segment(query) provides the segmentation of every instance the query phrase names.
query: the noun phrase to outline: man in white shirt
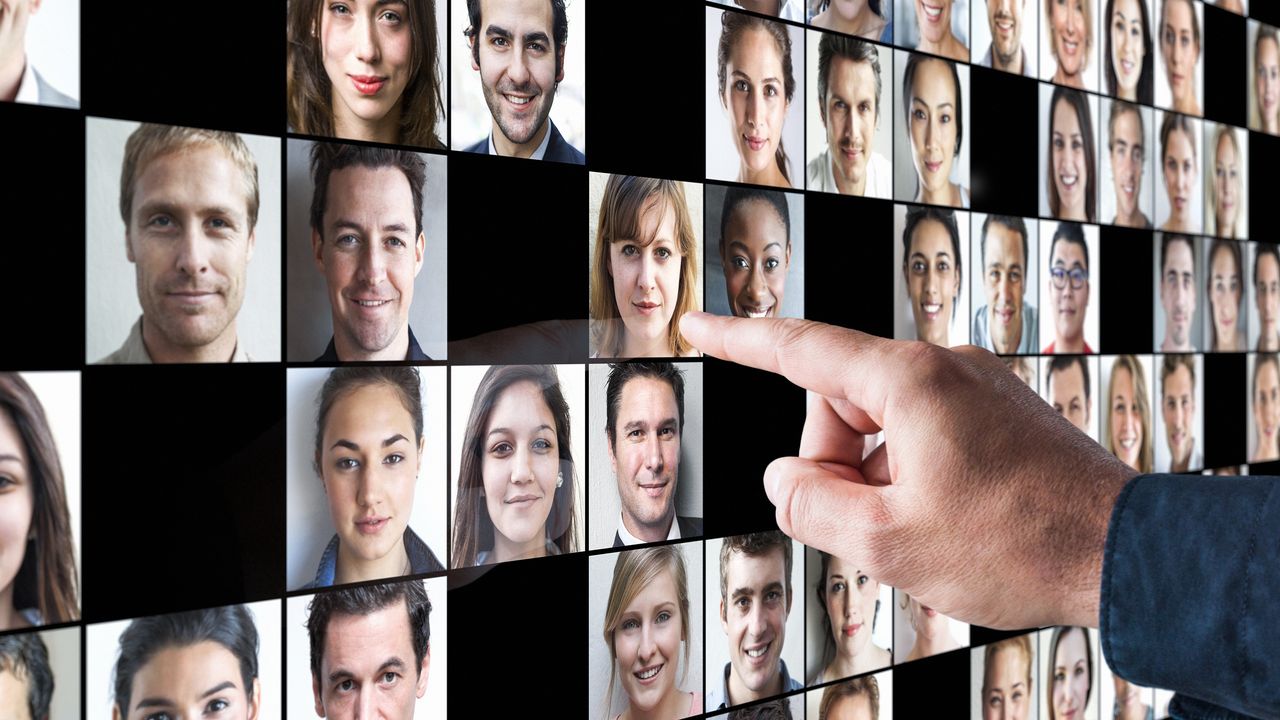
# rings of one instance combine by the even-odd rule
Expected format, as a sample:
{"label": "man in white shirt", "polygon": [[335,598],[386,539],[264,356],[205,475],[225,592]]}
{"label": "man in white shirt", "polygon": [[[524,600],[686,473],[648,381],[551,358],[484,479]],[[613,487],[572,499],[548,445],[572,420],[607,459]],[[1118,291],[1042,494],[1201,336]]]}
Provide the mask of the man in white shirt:
{"label": "man in white shirt", "polygon": [[34,68],[26,54],[25,36],[30,17],[38,11],[42,0],[11,0],[0,7],[0,100],[25,103],[78,108],[77,101],[53,88]]}
{"label": "man in white shirt", "polygon": [[857,38],[833,33],[823,33],[819,45],[817,88],[819,111],[826,133],[827,147],[807,165],[807,189],[889,199],[892,183],[890,164],[884,156],[874,150],[874,137],[880,118],[881,76],[878,50],[875,45]]}

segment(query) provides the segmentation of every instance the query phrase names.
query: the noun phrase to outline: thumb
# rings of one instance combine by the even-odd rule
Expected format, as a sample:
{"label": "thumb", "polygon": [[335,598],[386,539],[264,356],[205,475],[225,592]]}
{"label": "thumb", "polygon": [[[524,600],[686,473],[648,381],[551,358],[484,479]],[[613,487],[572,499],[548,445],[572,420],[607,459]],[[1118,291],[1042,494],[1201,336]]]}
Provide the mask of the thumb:
{"label": "thumb", "polygon": [[873,538],[881,535],[888,525],[889,515],[886,509],[885,494],[893,489],[868,486],[860,470],[850,466],[795,457],[777,459],[769,465],[764,476],[766,493],[775,506],[777,526],[786,534],[805,544],[826,551],[864,567],[871,567]]}

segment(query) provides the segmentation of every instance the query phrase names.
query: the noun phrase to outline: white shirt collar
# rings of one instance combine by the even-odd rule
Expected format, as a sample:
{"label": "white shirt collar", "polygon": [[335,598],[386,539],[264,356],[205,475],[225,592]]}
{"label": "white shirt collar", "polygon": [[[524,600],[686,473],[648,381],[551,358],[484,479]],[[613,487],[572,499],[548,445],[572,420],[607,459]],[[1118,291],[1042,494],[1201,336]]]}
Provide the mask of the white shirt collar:
{"label": "white shirt collar", "polygon": [[[617,531],[620,539],[624,545],[636,545],[645,544],[649,541],[642,540],[637,538],[628,532],[623,522],[621,510],[620,510]],[[681,538],[678,520],[673,512],[670,529],[668,534],[666,540],[676,540]]]}
{"label": "white shirt collar", "polygon": [[22,103],[35,104],[39,104],[39,90],[32,63],[26,58],[24,71],[20,81],[19,88],[14,101]]}
{"label": "white shirt collar", "polygon": [[[530,157],[530,159],[541,160],[543,159],[549,145],[549,141],[552,134],[549,117],[547,123],[547,131],[539,146],[535,150]],[[492,131],[488,141],[488,151],[490,155],[499,155],[494,143]]]}

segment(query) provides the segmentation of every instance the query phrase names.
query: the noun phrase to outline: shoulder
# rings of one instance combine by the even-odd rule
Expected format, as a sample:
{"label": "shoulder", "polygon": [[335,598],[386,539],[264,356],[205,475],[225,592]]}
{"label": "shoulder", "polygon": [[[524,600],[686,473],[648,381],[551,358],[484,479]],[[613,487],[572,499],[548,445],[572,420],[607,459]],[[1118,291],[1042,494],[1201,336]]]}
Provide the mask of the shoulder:
{"label": "shoulder", "polygon": [[577,164],[585,164],[585,155],[566,141],[553,122],[549,121],[551,138],[544,159],[553,161]]}
{"label": "shoulder", "polygon": [[142,317],[140,316],[131,329],[129,334],[119,349],[99,360],[95,364],[150,364],[151,360],[142,338]]}
{"label": "shoulder", "polygon": [[47,82],[33,66],[33,72],[36,79],[39,98],[39,103],[43,105],[67,107],[75,108],[79,107],[79,103],[69,96],[59,91]]}
{"label": "shoulder", "polygon": [[482,154],[488,154],[488,137],[486,136],[476,143],[463,149],[463,152]]}
{"label": "shoulder", "polygon": [[827,161],[829,150],[823,150],[820,154],[814,157],[806,166],[806,189],[813,190],[819,190],[826,191],[823,180],[824,172],[824,165]]}
{"label": "shoulder", "polygon": [[880,43],[892,44],[893,40],[893,24],[891,19],[885,23],[885,25],[880,37]]}
{"label": "shoulder", "polygon": [[702,518],[677,516],[677,521],[680,532],[681,538],[685,538],[698,537],[703,535],[703,522]]}

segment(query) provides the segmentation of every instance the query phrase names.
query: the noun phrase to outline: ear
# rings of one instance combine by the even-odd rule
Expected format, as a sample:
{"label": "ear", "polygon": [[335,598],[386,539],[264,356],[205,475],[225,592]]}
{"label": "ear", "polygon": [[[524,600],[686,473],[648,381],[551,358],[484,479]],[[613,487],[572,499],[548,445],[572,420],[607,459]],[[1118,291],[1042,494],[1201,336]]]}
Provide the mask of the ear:
{"label": "ear", "polygon": [[557,66],[558,70],[555,81],[558,84],[563,81],[564,75],[564,68],[563,70],[565,51],[565,44],[561,44],[557,50]]}
{"label": "ear", "polygon": [[425,240],[424,232],[420,232],[417,237],[415,243],[415,264],[414,275],[417,276],[421,270],[424,262]]}
{"label": "ear", "polygon": [[418,452],[417,471],[420,473],[421,466],[422,462],[422,458],[424,454],[425,450],[425,443],[426,435],[419,439],[418,446]]}
{"label": "ear", "polygon": [[252,260],[256,243],[256,230],[251,230],[247,239],[246,260],[246,264]]}
{"label": "ear", "polygon": [[126,228],[125,236],[126,244],[126,252],[127,260],[131,263],[135,263],[136,261],[134,252],[132,248],[131,235],[130,231]]}
{"label": "ear", "polygon": [[424,696],[427,687],[428,681],[430,662],[430,648],[429,645],[427,651],[423,658],[416,686],[416,697],[420,699]]}
{"label": "ear", "polygon": [[614,440],[609,439],[606,435],[608,455],[611,467],[616,478],[617,475],[617,464],[614,444]]}
{"label": "ear", "polygon": [[727,623],[727,617],[724,598],[723,597],[719,604],[720,614],[720,619],[723,632],[728,636],[729,630]]}
{"label": "ear", "polygon": [[788,243],[785,254],[785,264],[788,269],[790,264],[791,259],[792,247],[790,243]]}
{"label": "ear", "polygon": [[323,256],[323,242],[319,232],[313,228],[311,234],[311,242],[314,261],[317,269],[321,274],[325,274],[325,266]]}
{"label": "ear", "polygon": [[122,719],[118,704],[113,704],[112,709],[112,720],[122,720]]}
{"label": "ear", "polygon": [[259,714],[259,710],[261,706],[261,684],[259,679],[255,678],[248,702],[248,711],[247,716],[248,720],[257,720]]}
{"label": "ear", "polygon": [[314,709],[318,717],[324,718],[326,716],[322,698],[319,680],[313,672],[312,677],[312,686],[314,701]]}
{"label": "ear", "polygon": [[475,34],[468,36],[468,48],[472,51],[468,53],[472,69],[478,72],[480,68],[477,61],[477,54],[474,50],[476,39]]}

